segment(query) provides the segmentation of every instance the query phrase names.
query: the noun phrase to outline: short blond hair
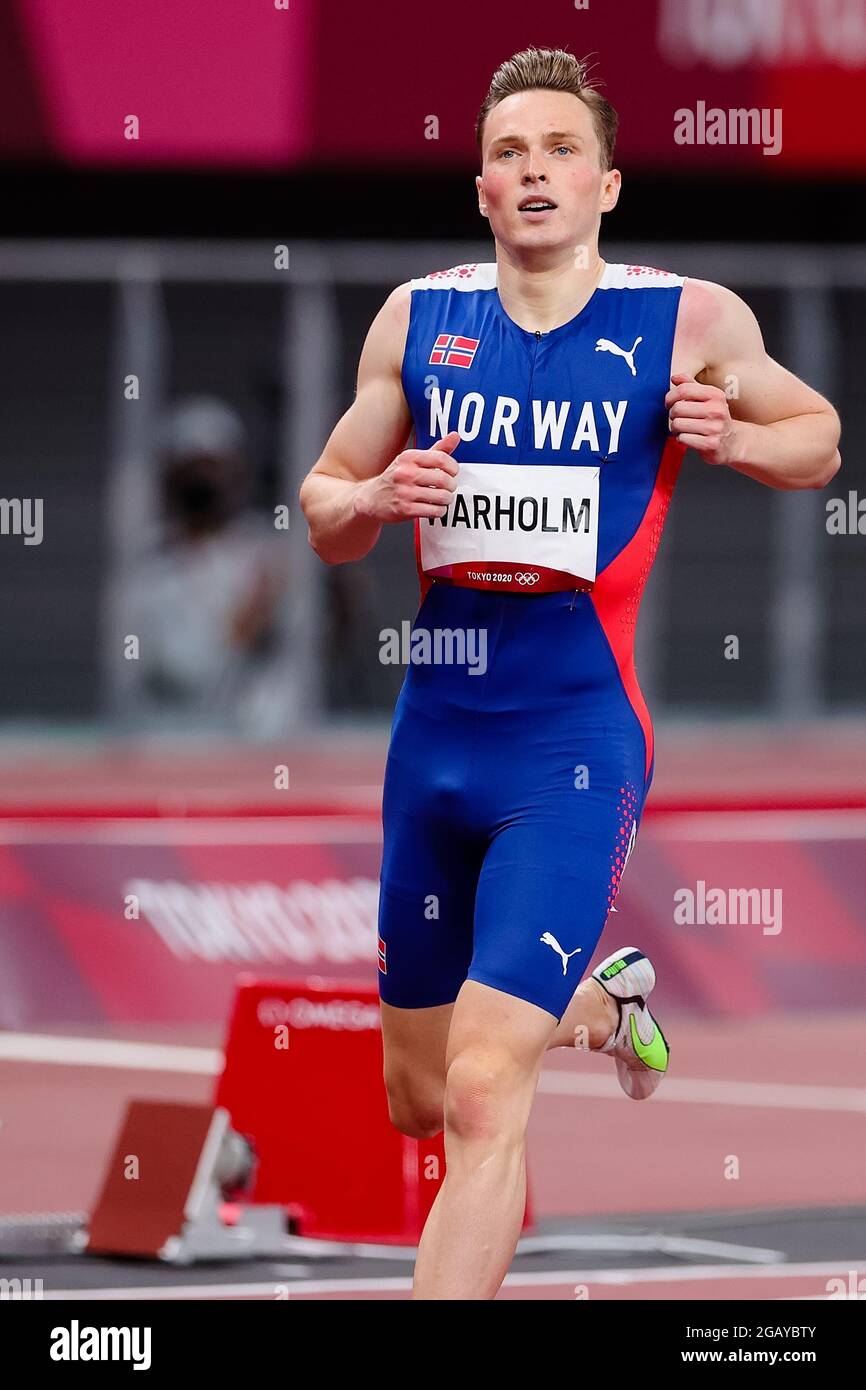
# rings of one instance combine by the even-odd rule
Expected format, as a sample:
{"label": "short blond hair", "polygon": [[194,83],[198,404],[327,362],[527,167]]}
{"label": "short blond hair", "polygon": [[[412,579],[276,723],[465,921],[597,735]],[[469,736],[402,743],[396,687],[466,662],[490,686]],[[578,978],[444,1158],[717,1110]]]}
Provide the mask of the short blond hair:
{"label": "short blond hair", "polygon": [[531,46],[503,62],[495,72],[476,121],[476,141],[481,154],[484,125],[491,110],[508,96],[524,91],[540,89],[570,93],[580,99],[590,109],[599,144],[601,168],[607,172],[613,165],[613,156],[619,118],[615,109],[589,80],[589,68],[586,60],[580,60],[566,50],[542,48]]}

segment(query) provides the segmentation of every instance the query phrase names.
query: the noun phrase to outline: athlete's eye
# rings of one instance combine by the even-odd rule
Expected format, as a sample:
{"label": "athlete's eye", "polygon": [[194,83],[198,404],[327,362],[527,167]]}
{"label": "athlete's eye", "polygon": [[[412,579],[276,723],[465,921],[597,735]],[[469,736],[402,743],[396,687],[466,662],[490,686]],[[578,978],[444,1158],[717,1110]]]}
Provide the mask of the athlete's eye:
{"label": "athlete's eye", "polygon": [[555,148],[557,153],[564,151],[567,153],[572,153],[572,147],[561,145]]}
{"label": "athlete's eye", "polygon": [[504,155],[509,154],[515,153],[515,151],[507,148],[500,151],[497,158],[501,159]]}

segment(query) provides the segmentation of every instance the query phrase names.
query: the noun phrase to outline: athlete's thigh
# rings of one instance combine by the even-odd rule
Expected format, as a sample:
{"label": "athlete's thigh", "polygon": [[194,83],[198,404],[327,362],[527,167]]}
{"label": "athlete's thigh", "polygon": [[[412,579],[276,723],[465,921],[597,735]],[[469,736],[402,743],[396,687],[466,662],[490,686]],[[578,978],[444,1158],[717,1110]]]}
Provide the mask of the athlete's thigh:
{"label": "athlete's thigh", "polygon": [[447,1041],[446,1065],[450,1066],[459,1057],[467,1052],[490,1057],[502,1055],[517,1072],[527,1075],[535,1072],[543,1059],[555,1024],[548,1012],[523,999],[468,978],[461,989],[453,1009]]}
{"label": "athlete's thigh", "polygon": [[641,783],[629,775],[630,765],[618,759],[606,767],[598,756],[593,760],[590,787],[573,787],[565,794],[531,802],[493,837],[482,866],[476,898],[474,953],[468,974],[471,979],[514,994],[561,1018],[600,940],[639,821],[642,805]]}
{"label": "athlete's thigh", "polygon": [[405,1092],[417,1100],[441,1104],[445,1081],[447,1046],[454,1005],[449,1004],[425,1008],[398,1008],[381,1001],[381,1011],[385,1077],[389,1090]]}
{"label": "athlete's thigh", "polygon": [[484,843],[466,833],[454,803],[454,793],[447,784],[459,781],[450,750],[431,747],[423,724],[417,720],[411,740],[405,722],[390,750],[383,794],[383,850],[378,923],[379,990],[382,1001],[393,1008],[415,1011],[453,1004],[464,980],[472,954],[474,902]]}

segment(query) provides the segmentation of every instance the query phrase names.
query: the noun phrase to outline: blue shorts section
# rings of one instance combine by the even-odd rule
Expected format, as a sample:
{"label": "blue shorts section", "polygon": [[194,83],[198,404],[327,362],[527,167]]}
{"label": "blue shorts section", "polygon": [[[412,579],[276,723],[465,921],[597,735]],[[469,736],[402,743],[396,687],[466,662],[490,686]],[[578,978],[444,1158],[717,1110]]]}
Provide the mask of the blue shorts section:
{"label": "blue shorts section", "polygon": [[467,977],[522,998],[561,1018],[599,942],[648,790],[644,734],[624,691],[610,649],[587,594],[506,595],[433,584],[416,620],[415,629],[439,630],[486,632],[486,670],[473,676],[470,664],[410,665],[396,708],[385,778],[383,805],[384,840],[379,919],[386,968],[379,973],[381,999],[395,1007],[420,1008],[453,1002]]}

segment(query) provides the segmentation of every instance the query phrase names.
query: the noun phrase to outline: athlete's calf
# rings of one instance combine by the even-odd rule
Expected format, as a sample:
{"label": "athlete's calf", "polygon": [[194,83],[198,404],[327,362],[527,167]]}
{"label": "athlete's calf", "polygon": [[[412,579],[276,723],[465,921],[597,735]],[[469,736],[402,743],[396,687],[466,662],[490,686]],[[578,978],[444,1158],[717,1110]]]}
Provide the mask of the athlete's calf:
{"label": "athlete's calf", "polygon": [[444,1106],[446,1175],[422,1235],[415,1274],[414,1298],[488,1300],[494,1298],[512,1259],[521,1230],[526,1196],[525,1134],[541,1064],[557,1022],[553,1016],[535,1005],[473,981],[466,981],[455,1004],[448,1043]]}

